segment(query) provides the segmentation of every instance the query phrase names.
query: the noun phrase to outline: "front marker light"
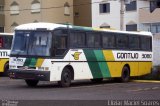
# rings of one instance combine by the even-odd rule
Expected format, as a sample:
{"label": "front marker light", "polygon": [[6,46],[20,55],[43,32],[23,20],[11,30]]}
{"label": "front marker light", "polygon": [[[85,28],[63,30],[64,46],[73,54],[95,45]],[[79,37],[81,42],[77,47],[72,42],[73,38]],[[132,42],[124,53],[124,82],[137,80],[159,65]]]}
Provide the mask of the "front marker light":
{"label": "front marker light", "polygon": [[15,69],[17,67],[15,66],[10,65],[9,68],[10,69]]}
{"label": "front marker light", "polygon": [[44,71],[44,67],[38,67],[38,70],[43,71]]}
{"label": "front marker light", "polygon": [[38,70],[43,71],[48,71],[49,69],[49,67],[38,67]]}
{"label": "front marker light", "polygon": [[49,67],[45,67],[45,70],[48,71],[49,71]]}

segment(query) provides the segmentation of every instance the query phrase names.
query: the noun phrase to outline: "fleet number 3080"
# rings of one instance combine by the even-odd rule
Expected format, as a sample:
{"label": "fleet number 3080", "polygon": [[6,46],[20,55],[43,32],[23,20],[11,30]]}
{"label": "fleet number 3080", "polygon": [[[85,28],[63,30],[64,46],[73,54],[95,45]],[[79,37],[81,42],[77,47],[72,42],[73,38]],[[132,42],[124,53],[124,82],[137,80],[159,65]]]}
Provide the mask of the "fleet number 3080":
{"label": "fleet number 3080", "polygon": [[152,54],[142,54],[142,58],[152,58]]}

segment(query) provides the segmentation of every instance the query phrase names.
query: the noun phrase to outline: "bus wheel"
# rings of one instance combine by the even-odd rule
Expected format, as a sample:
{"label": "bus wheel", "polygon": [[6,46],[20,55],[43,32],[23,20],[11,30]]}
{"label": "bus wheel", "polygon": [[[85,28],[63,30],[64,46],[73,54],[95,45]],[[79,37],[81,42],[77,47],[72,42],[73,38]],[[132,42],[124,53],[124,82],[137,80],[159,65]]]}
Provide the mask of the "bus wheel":
{"label": "bus wheel", "polygon": [[122,70],[121,78],[121,82],[128,82],[130,78],[130,71],[128,67],[126,66],[124,66]]}
{"label": "bus wheel", "polygon": [[3,76],[8,76],[9,64],[10,63],[6,63],[4,67],[4,69]]}
{"label": "bus wheel", "polygon": [[97,78],[95,79],[91,79],[91,81],[95,83],[99,83],[103,81],[103,78]]}
{"label": "bus wheel", "polygon": [[37,85],[39,81],[37,80],[25,80],[26,84],[30,87],[33,87],[37,86]]}
{"label": "bus wheel", "polygon": [[58,84],[62,87],[69,87],[71,83],[71,71],[67,68],[65,68],[62,73],[61,76],[61,81],[58,82]]}

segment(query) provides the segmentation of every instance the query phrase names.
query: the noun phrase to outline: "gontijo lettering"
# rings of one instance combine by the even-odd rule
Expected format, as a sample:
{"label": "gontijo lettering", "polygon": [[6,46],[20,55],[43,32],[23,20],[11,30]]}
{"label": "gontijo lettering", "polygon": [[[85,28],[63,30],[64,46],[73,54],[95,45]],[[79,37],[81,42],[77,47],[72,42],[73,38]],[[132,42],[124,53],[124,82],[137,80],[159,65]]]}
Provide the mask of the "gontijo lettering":
{"label": "gontijo lettering", "polygon": [[139,55],[138,53],[117,53],[117,58],[120,59],[138,59]]}

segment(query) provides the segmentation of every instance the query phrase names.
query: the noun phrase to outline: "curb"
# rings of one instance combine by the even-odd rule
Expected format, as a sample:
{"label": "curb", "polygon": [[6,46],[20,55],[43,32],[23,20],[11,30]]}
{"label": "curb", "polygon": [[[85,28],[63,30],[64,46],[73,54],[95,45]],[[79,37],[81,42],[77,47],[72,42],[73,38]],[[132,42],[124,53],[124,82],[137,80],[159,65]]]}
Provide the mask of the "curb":
{"label": "curb", "polygon": [[139,82],[152,83],[160,83],[160,80],[131,80],[131,82]]}

